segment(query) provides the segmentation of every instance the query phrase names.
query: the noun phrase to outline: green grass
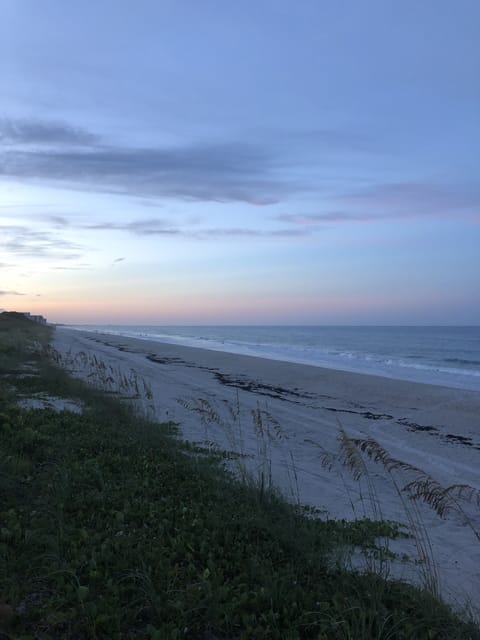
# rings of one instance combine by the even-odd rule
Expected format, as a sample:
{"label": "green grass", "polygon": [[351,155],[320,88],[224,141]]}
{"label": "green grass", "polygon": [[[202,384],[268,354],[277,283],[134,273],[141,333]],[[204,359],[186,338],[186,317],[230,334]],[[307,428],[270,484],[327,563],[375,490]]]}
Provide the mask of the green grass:
{"label": "green grass", "polygon": [[4,312],[0,314],[0,373],[8,372],[11,368],[15,369],[26,359],[27,355],[33,351],[38,351],[38,347],[46,347],[50,338],[52,329],[48,326],[36,324],[19,313],[11,312]]}
{"label": "green grass", "polygon": [[[155,424],[135,415],[127,404],[89,388],[48,363],[41,355],[49,330],[0,314],[0,345],[10,344],[6,358],[0,359],[0,379],[16,387],[16,393],[3,383],[0,398],[0,639],[94,638],[219,639],[347,639],[480,639],[480,629],[459,620],[448,608],[426,593],[399,582],[390,582],[375,574],[361,575],[335,567],[334,558],[354,548],[380,554],[377,539],[400,534],[394,524],[362,520],[352,523],[315,518],[276,495],[238,482],[222,467],[222,454],[199,454],[177,438],[175,424]],[[19,391],[33,393],[40,391],[83,400],[84,414],[20,409],[14,403]],[[25,363],[35,363],[39,375],[20,379],[16,374]]]}

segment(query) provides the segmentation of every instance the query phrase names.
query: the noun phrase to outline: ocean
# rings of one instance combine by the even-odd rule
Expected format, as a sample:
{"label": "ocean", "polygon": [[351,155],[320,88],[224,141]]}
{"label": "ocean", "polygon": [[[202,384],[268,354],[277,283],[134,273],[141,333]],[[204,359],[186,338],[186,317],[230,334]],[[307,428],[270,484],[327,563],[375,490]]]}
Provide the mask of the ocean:
{"label": "ocean", "polygon": [[392,378],[480,391],[480,326],[421,327],[411,326],[396,327],[390,326],[151,326],[128,325],[72,325],[68,328],[92,331],[234,353],[382,376]]}

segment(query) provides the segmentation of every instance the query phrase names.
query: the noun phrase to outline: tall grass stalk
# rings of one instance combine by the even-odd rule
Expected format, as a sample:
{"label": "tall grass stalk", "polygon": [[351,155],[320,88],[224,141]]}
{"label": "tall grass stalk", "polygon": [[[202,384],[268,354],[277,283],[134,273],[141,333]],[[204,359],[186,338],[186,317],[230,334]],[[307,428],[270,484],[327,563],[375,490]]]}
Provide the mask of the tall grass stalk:
{"label": "tall grass stalk", "polygon": [[[480,491],[466,484],[458,484],[444,487],[421,469],[391,456],[377,441],[371,438],[361,439],[348,437],[342,428],[339,440],[345,463],[355,474],[368,473],[366,466],[362,467],[358,462],[358,456],[364,454],[375,463],[381,464],[387,472],[402,506],[415,542],[423,584],[435,597],[440,597],[439,575],[433,556],[432,544],[419,507],[420,501],[432,508],[439,517],[445,518],[447,514],[453,512],[459,515],[464,525],[469,527],[476,538],[480,540],[479,532],[473,520],[467,513],[460,501],[478,508],[480,504]],[[405,474],[414,475],[412,480],[405,482]],[[352,455],[355,450],[358,455]]]}

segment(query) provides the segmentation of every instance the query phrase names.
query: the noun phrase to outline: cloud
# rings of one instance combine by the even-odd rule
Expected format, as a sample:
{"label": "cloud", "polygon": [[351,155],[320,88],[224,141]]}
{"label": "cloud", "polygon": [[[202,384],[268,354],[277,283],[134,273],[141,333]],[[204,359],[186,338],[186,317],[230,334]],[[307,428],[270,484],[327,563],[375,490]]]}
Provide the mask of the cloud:
{"label": "cloud", "polygon": [[48,216],[48,220],[53,223],[56,227],[65,227],[70,226],[70,223],[68,219],[62,216],[58,216],[54,215],[56,216]]}
{"label": "cloud", "polygon": [[0,290],[0,296],[24,296],[27,294],[19,292],[11,290]]}
{"label": "cloud", "polygon": [[404,183],[391,183],[376,185],[366,189],[344,195],[341,199],[348,204],[376,211],[384,212],[382,217],[389,217],[388,213],[400,217],[413,217],[427,215],[454,215],[460,213],[480,214],[480,190],[466,185],[457,187],[434,184],[436,183],[406,182]]}
{"label": "cloud", "polygon": [[101,231],[124,231],[132,233],[136,235],[144,236],[149,235],[176,235],[180,233],[180,229],[172,228],[171,223],[165,220],[159,219],[148,219],[146,220],[138,220],[124,223],[110,222],[103,222],[87,225],[81,225],[81,228],[90,230]]}
{"label": "cloud", "polygon": [[302,237],[310,234],[309,230],[299,229],[285,229],[263,230],[244,228],[212,228],[208,229],[204,229],[193,232],[185,233],[186,236],[194,237],[202,239],[213,238],[289,238]]}
{"label": "cloud", "polygon": [[[302,229],[281,229],[263,230],[248,228],[201,228],[195,229],[187,228],[173,227],[167,221],[160,219],[151,219],[147,220],[141,220],[124,223],[106,222],[102,222],[94,225],[82,226],[81,228],[100,231],[109,231],[111,230],[122,231],[142,236],[153,235],[174,236],[188,238],[206,239],[211,238],[264,238],[297,237],[306,235],[310,232]],[[119,258],[113,262],[118,262],[126,258]]]}
{"label": "cloud", "polygon": [[64,260],[77,259],[81,256],[82,247],[76,244],[63,239],[54,233],[34,230],[23,226],[16,226],[0,225],[0,246],[6,252],[12,253],[16,255],[38,258],[55,258]]}
{"label": "cloud", "polygon": [[364,222],[368,222],[380,220],[382,216],[370,215],[359,215],[343,212],[326,212],[328,213],[310,214],[281,214],[273,218],[277,220],[297,225],[303,225],[307,226],[312,225],[316,225],[324,223]]}
{"label": "cloud", "polygon": [[87,150],[48,150],[10,151],[4,154],[0,174],[21,179],[30,178],[64,182],[66,186],[118,193],[157,196],[170,196],[205,201],[243,201],[255,204],[269,204],[277,201],[277,193],[287,189],[270,176],[267,156],[259,149],[242,143],[233,144],[196,146],[180,149],[147,149],[99,148]]}
{"label": "cloud", "polygon": [[[66,222],[71,228],[75,228],[94,231],[119,231],[141,236],[153,235],[203,239],[215,238],[267,238],[296,237],[308,235],[310,230],[290,228],[263,230],[248,228],[188,228],[175,226],[168,220],[157,218],[148,219],[125,222],[102,221],[94,224],[76,224]],[[125,260],[125,257],[115,259],[112,264]],[[285,221],[290,222],[289,216],[285,216]]]}
{"label": "cloud", "polygon": [[40,121],[36,120],[20,119],[0,118],[0,143],[14,145],[14,144],[29,145],[62,145],[87,146],[98,144],[99,140],[98,136],[83,129],[78,127],[74,127],[61,123]]}
{"label": "cloud", "polygon": [[272,217],[276,220],[296,225],[313,226],[331,223],[372,223],[386,220],[418,218],[424,217],[456,219],[460,216],[470,221],[480,222],[480,194],[470,188],[458,189],[423,183],[399,183],[378,185],[364,190],[344,195],[337,198],[347,210],[339,210],[310,214],[282,214]]}
{"label": "cloud", "polygon": [[221,143],[198,143],[180,147],[144,148],[101,145],[98,137],[84,130],[65,125],[37,122],[2,120],[0,124],[0,139],[8,144],[0,158],[0,175],[20,179],[42,180],[51,183],[59,183],[68,188],[140,196],[144,198],[164,196],[203,201],[231,202],[240,201],[258,205],[267,205],[277,202],[281,194],[300,188],[275,175],[274,161],[264,145],[237,141]]}
{"label": "cloud", "polygon": [[[72,230],[76,229],[99,232],[119,231],[142,237],[146,236],[175,237],[181,239],[204,241],[219,239],[227,240],[232,239],[293,239],[310,235],[313,231],[307,228],[291,227],[271,229],[263,229],[244,227],[220,227],[212,228],[199,226],[199,220],[195,221],[194,226],[188,225],[184,227],[172,225],[168,220],[155,218],[122,222],[103,221],[93,224],[76,223],[64,217],[60,217],[61,227]],[[54,260],[78,260],[85,248],[81,246],[63,239],[55,232],[32,230],[24,226],[0,226],[0,247],[15,255]],[[84,270],[92,267],[87,263],[53,266],[51,270]],[[57,216],[44,215],[43,219],[48,222],[56,220]],[[125,257],[119,257],[111,262],[112,266],[125,260]]]}

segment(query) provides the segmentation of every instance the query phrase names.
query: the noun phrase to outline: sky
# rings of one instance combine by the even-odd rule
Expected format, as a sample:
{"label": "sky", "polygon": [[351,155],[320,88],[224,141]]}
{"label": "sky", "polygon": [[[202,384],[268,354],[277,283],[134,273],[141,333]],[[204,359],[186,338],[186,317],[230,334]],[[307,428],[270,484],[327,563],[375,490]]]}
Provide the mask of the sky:
{"label": "sky", "polygon": [[83,0],[0,0],[0,308],[44,314],[51,322],[137,324],[480,324],[480,3],[476,0],[189,0]]}

